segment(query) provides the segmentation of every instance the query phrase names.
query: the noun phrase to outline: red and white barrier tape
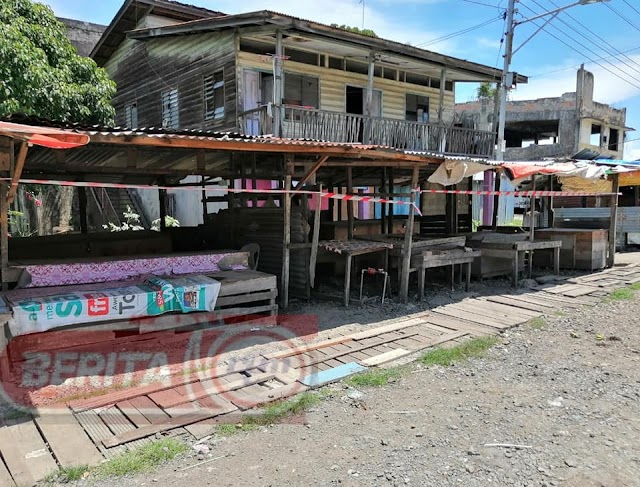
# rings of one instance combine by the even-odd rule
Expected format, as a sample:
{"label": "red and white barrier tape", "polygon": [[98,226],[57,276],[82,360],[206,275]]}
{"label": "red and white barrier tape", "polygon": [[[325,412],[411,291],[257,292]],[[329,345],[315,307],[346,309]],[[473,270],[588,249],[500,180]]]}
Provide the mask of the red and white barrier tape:
{"label": "red and white barrier tape", "polygon": [[[410,202],[397,199],[391,199],[376,197],[352,195],[338,193],[303,190],[265,189],[241,189],[207,186],[204,190],[211,191],[219,191],[225,193],[278,194],[284,194],[288,193],[293,194],[319,195],[323,198],[351,201],[390,204],[404,206],[414,206],[416,213],[421,216],[420,208]],[[177,190],[196,191],[200,192],[204,189],[200,186],[158,186],[134,184],[97,182],[73,181],[43,180],[39,179],[20,179],[19,184],[52,185],[74,187],[93,187],[123,189],[161,190]],[[0,178],[0,180],[9,181],[9,178]]]}
{"label": "red and white barrier tape", "polygon": [[510,196],[533,197],[542,197],[557,196],[561,197],[594,196],[604,196],[619,195],[622,193],[600,193],[578,192],[550,191],[484,191],[462,190],[440,190],[429,189],[417,191],[420,193],[451,194],[478,195],[493,195]]}

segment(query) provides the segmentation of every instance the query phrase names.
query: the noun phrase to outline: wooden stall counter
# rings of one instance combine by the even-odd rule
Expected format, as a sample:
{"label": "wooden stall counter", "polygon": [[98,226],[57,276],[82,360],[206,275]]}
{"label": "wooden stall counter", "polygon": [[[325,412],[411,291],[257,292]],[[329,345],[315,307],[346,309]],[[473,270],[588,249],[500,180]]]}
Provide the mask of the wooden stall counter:
{"label": "wooden stall counter", "polygon": [[[424,297],[424,293],[426,274],[426,269],[440,267],[451,266],[451,288],[454,289],[455,279],[455,265],[465,266],[465,289],[468,293],[470,283],[471,271],[471,266],[474,260],[482,255],[480,251],[462,247],[453,248],[438,250],[423,250],[421,254],[412,257],[412,267],[418,270],[418,282],[421,301]],[[459,278],[462,280],[462,271]]]}
{"label": "wooden stall counter", "polygon": [[[560,268],[592,271],[606,268],[606,262],[608,243],[608,231],[597,229],[563,228],[548,228],[536,230],[536,240],[556,240],[562,242],[560,250]],[[548,252],[540,252],[535,254],[534,264],[542,266],[550,266],[552,262],[552,255]]]}

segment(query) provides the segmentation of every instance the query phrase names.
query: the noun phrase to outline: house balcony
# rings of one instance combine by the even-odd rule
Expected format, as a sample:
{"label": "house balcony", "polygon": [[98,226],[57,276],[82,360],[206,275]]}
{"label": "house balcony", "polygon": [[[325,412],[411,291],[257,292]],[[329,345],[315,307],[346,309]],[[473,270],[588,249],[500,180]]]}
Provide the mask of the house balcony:
{"label": "house balcony", "polygon": [[282,136],[286,138],[324,140],[322,141],[349,143],[364,143],[391,147],[401,150],[435,152],[451,155],[482,157],[493,156],[495,140],[495,133],[435,123],[425,123],[328,111],[294,106],[284,106],[280,108],[273,106],[265,106],[240,113],[238,117],[238,126],[245,135],[268,135],[274,133],[274,115],[278,115],[275,110],[280,110],[282,122]]}

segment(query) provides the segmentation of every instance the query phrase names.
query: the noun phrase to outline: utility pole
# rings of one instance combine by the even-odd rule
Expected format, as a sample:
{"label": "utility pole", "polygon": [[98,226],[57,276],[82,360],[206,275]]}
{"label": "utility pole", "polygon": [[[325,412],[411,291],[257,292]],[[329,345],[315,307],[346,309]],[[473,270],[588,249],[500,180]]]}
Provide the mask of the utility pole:
{"label": "utility pole", "polygon": [[505,131],[508,91],[512,84],[508,84],[508,81],[513,81],[509,72],[512,57],[514,33],[515,26],[514,21],[515,0],[509,0],[506,15],[506,20],[507,30],[505,36],[505,52],[500,91],[500,107],[498,121],[498,144],[496,152],[496,160],[500,161],[504,161],[504,154],[506,146],[505,139]]}

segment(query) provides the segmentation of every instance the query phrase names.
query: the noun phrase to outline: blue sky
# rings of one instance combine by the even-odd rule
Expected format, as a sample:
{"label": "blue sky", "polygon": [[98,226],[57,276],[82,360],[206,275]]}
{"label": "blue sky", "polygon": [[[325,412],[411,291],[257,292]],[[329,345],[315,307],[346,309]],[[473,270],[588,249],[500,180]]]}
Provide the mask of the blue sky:
{"label": "blue sky", "polygon": [[[639,130],[628,135],[628,140],[640,138],[640,0],[611,0],[606,4],[576,6],[563,12],[515,54],[512,69],[531,77],[529,84],[520,86],[512,95],[512,99],[522,99],[555,96],[575,89],[575,69],[582,63],[596,75],[595,100],[627,108],[627,124]],[[502,66],[499,50],[504,24],[500,17],[508,0],[364,0],[364,28],[374,29],[380,36],[493,66]],[[187,3],[231,13],[268,9],[326,23],[337,23],[362,27],[363,3],[359,0],[186,0]],[[122,4],[122,0],[105,0],[89,2],[85,0],[40,0],[51,6],[57,15],[98,23],[108,24]],[[575,0],[518,0],[516,18],[523,20],[557,7],[572,4]],[[526,23],[516,28],[516,48],[538,28],[532,23]],[[640,158],[640,141],[625,144],[626,158]],[[472,97],[473,89],[458,86],[457,101],[466,101]],[[452,33],[477,26],[487,21],[487,25],[439,42],[432,41]]]}

